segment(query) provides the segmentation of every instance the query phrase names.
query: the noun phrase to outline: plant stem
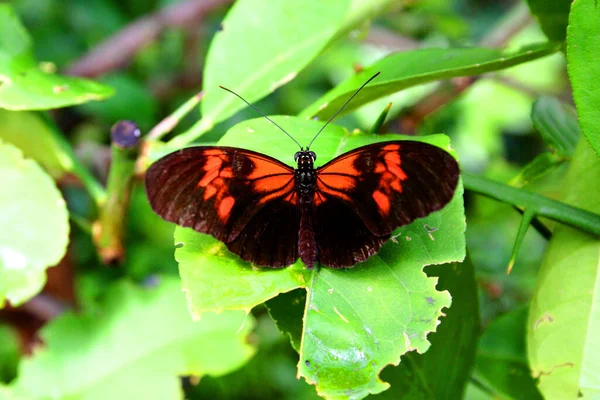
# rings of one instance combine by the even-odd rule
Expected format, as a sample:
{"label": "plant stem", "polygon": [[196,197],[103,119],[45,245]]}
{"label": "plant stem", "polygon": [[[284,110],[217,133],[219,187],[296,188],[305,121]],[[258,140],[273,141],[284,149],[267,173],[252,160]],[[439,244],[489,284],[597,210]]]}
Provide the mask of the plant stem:
{"label": "plant stem", "polygon": [[462,172],[463,182],[466,189],[509,204],[523,209],[525,213],[529,212],[537,216],[542,216],[600,236],[600,215],[554,200],[548,198],[538,194],[521,189],[516,188],[465,172]]}
{"label": "plant stem", "polygon": [[93,223],[92,235],[102,261],[106,264],[112,264],[120,262],[124,255],[123,239],[125,223],[135,168],[140,132],[134,123],[127,121],[120,121],[114,125],[111,131],[112,142],[111,151],[112,156],[107,185],[107,200],[100,209],[98,220]]}

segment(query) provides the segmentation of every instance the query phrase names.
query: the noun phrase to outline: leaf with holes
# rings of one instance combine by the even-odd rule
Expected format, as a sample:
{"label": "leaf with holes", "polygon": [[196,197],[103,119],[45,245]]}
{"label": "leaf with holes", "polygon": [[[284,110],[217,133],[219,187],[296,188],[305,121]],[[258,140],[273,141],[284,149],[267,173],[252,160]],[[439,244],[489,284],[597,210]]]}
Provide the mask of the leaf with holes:
{"label": "leaf with holes", "polygon": [[[423,265],[460,261],[465,257],[465,219],[460,184],[452,201],[444,209],[398,229],[394,238],[375,256],[352,269],[338,270],[327,268],[308,270],[299,262],[290,267],[277,270],[251,268],[236,256],[229,253],[224,245],[211,237],[185,228],[176,227],[175,240],[181,247],[176,250],[183,285],[192,314],[197,317],[203,312],[225,309],[249,309],[284,292],[303,287],[307,292],[301,336],[299,374],[317,386],[318,393],[330,397],[350,395],[358,398],[385,390],[387,385],[379,380],[378,375],[387,364],[398,364],[401,355],[410,350],[426,351],[429,346],[426,335],[436,329],[443,308],[450,306],[450,295],[445,291],[439,292],[435,290],[436,278],[428,278],[423,271]],[[297,146],[263,118],[239,123],[225,135],[219,145],[241,145],[252,150],[259,151],[291,164]],[[410,138],[393,135],[370,135],[359,133],[349,134],[341,127],[330,124],[311,148],[318,154],[318,164],[324,163],[343,152],[374,142]],[[275,117],[275,121],[291,132],[300,143],[307,144],[322,124],[313,121],[289,117]],[[410,139],[424,141],[449,150],[448,138],[442,134]],[[287,321],[286,325],[297,342],[298,330]]]}
{"label": "leaf with holes", "polygon": [[0,180],[2,187],[0,194],[0,224],[1,228],[0,233],[0,308],[7,298],[13,305],[21,304],[39,292],[45,283],[45,268],[57,264],[66,252],[69,232],[68,215],[65,202],[53,181],[40,167],[36,162],[23,158],[21,151],[12,145],[0,142]]}
{"label": "leaf with holes", "polygon": [[30,37],[16,15],[10,4],[0,4],[0,107],[13,110],[36,110],[49,109],[83,103],[93,100],[100,100],[112,95],[113,90],[107,86],[85,79],[63,76],[52,73],[50,66],[39,66],[33,56],[33,50]]}

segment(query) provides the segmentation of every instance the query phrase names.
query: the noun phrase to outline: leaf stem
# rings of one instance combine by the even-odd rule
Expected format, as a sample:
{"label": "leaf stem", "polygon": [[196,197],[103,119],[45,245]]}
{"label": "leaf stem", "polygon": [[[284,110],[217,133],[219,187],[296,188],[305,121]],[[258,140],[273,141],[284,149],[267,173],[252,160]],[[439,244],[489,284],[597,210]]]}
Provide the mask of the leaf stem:
{"label": "leaf stem", "polygon": [[92,230],[92,237],[102,260],[106,264],[113,264],[121,261],[124,255],[123,238],[126,217],[134,174],[140,134],[139,130],[135,124],[129,121],[120,121],[114,125],[111,131],[112,142],[111,151],[112,156],[107,185],[107,200],[100,209],[98,220],[94,222]]}
{"label": "leaf stem", "polygon": [[530,212],[536,216],[542,216],[600,236],[600,215],[554,200],[538,194],[521,189],[516,188],[465,172],[462,172],[463,182],[466,189],[503,202],[522,208],[525,213]]}

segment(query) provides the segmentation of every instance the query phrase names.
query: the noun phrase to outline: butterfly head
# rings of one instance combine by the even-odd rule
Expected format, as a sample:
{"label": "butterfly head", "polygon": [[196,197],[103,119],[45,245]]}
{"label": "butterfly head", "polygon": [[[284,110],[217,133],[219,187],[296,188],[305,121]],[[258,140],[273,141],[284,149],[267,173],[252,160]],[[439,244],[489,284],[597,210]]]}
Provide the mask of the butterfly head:
{"label": "butterfly head", "polygon": [[313,151],[307,150],[302,150],[295,153],[294,158],[298,165],[298,169],[302,169],[313,168],[314,161],[316,160],[316,155]]}

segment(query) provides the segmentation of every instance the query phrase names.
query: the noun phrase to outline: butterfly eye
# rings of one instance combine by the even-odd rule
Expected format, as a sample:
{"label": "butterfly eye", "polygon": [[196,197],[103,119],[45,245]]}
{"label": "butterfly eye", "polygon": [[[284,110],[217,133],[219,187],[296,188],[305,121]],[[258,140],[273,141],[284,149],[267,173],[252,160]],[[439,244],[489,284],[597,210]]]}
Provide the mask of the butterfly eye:
{"label": "butterfly eye", "polygon": [[296,162],[298,162],[298,159],[301,153],[302,152],[296,152],[294,156],[295,163]]}
{"label": "butterfly eye", "polygon": [[311,151],[310,150],[309,155],[312,157],[313,161],[317,161],[316,160],[317,157],[315,152]]}

